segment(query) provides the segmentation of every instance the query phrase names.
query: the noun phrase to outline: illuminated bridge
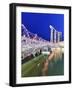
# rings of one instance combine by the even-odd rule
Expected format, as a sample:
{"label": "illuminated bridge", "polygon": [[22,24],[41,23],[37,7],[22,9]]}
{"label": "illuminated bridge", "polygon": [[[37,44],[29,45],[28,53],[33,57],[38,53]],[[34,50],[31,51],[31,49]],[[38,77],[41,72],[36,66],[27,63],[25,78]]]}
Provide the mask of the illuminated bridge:
{"label": "illuminated bridge", "polygon": [[[22,59],[23,59],[28,56],[32,54],[33,55],[35,56],[36,53],[40,53],[45,47],[48,51],[49,49],[49,52],[52,51],[53,48],[64,48],[64,44],[62,40],[61,42],[61,39],[62,35],[61,37],[62,34],[57,32],[50,24],[51,34],[51,36],[50,41],[45,40],[37,35],[38,34],[34,34],[28,31],[24,25],[22,25],[23,33],[22,32],[21,43],[21,51]],[[57,38],[56,34],[57,36],[58,34],[58,40],[55,38]]]}

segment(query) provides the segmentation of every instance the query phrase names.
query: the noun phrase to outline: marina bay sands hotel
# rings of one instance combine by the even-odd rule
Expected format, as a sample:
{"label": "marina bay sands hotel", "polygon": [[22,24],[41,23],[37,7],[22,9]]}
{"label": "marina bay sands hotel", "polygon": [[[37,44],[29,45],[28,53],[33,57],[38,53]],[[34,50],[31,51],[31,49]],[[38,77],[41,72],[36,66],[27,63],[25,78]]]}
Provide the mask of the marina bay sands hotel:
{"label": "marina bay sands hotel", "polygon": [[58,32],[54,27],[50,25],[51,26],[49,26],[51,30],[50,35],[50,42],[55,43],[61,42],[62,40],[62,32]]}

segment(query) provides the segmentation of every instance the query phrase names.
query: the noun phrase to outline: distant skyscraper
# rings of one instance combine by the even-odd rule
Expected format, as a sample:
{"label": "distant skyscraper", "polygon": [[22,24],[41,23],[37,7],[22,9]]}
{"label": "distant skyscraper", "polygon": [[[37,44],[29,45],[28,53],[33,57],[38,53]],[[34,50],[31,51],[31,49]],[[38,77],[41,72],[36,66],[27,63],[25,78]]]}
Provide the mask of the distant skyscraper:
{"label": "distant skyscraper", "polygon": [[56,34],[56,30],[54,30],[54,43],[56,43],[56,37],[57,39]]}
{"label": "distant skyscraper", "polygon": [[58,32],[58,42],[62,41],[62,32]]}
{"label": "distant skyscraper", "polygon": [[53,28],[51,25],[49,26],[51,30],[50,38],[50,42],[53,42],[53,31],[54,33]]}
{"label": "distant skyscraper", "polygon": [[56,42],[58,42],[58,31],[56,31]]}
{"label": "distant skyscraper", "polygon": [[60,32],[60,41],[62,41],[62,32]]}
{"label": "distant skyscraper", "polygon": [[50,42],[56,43],[62,41],[62,32],[58,32],[54,27],[50,25],[51,26],[49,26],[51,30],[50,35]]}

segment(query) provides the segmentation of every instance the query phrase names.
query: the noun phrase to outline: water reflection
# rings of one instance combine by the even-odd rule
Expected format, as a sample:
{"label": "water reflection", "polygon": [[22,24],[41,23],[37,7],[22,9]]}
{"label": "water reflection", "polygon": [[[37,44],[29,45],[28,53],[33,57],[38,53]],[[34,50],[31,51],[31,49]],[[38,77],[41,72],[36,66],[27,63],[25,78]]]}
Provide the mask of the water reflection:
{"label": "water reflection", "polygon": [[64,73],[64,55],[63,48],[54,48],[53,50],[46,60],[44,60],[43,64],[42,75],[44,76],[49,75],[47,76],[59,75],[63,75]]}

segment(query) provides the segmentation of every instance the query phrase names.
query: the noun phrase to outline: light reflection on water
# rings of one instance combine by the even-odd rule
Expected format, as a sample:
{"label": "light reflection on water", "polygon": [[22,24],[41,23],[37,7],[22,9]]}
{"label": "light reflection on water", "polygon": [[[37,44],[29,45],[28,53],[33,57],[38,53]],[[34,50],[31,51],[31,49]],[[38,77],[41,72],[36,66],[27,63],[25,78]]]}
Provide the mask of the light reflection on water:
{"label": "light reflection on water", "polygon": [[43,76],[47,75],[47,76],[60,75],[64,75],[64,53],[63,53],[61,48],[58,48],[54,49],[54,50],[48,58],[44,63],[43,69],[42,70],[42,74]]}
{"label": "light reflection on water", "polygon": [[21,70],[22,77],[26,77],[41,76],[53,76],[60,75],[64,75],[64,51],[63,53],[62,48],[55,48],[51,53],[50,55],[46,55],[40,54],[42,55],[37,56],[31,60],[28,61],[24,63],[22,63],[22,72]]}

